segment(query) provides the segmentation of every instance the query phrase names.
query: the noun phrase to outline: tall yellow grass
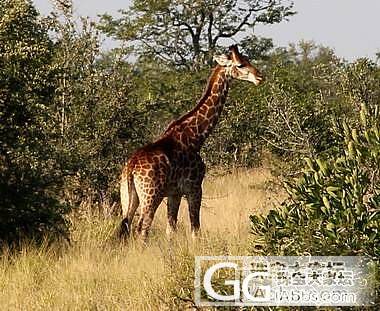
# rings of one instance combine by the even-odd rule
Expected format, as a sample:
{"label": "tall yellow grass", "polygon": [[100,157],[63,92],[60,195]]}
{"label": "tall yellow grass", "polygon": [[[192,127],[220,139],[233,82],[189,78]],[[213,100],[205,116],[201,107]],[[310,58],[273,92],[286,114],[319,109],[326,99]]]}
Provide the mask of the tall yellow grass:
{"label": "tall yellow grass", "polygon": [[180,310],[192,308],[194,265],[194,255],[242,255],[249,254],[249,214],[265,212],[279,195],[266,190],[267,183],[270,179],[270,174],[264,170],[258,170],[242,171],[224,176],[207,178],[204,185],[204,197],[201,215],[202,225],[202,235],[196,243],[192,241],[189,232],[189,223],[186,203],[181,204],[178,233],[169,241],[165,235],[166,221],[166,207],[164,201],[156,214],[148,245],[144,247],[139,241],[132,240],[123,244],[114,238],[120,219],[115,217],[106,217],[84,208],[74,219],[70,246],[60,247],[56,245],[39,247],[25,245],[18,255],[3,251],[0,262],[0,310]]}

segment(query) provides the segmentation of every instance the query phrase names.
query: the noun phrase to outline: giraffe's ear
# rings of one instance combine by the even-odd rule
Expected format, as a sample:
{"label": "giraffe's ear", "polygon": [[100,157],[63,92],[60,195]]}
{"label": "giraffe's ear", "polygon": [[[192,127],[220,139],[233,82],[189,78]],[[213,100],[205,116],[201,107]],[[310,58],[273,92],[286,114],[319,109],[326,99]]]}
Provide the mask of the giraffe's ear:
{"label": "giraffe's ear", "polygon": [[229,60],[229,57],[225,55],[220,55],[218,56],[214,56],[213,59],[220,65],[224,67],[229,66],[227,65],[231,65],[232,62],[230,58]]}

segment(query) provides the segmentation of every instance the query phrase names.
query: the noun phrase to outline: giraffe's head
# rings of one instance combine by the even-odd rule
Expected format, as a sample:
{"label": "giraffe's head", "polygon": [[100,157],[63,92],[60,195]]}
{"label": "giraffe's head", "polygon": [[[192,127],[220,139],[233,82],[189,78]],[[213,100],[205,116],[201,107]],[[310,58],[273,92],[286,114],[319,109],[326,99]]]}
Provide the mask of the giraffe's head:
{"label": "giraffe's head", "polygon": [[228,75],[235,79],[244,80],[252,82],[256,85],[258,85],[263,81],[263,77],[259,70],[250,64],[248,58],[244,56],[239,53],[237,45],[233,45],[229,47],[230,54],[226,55],[214,56],[214,60],[221,66],[226,68],[226,71]]}

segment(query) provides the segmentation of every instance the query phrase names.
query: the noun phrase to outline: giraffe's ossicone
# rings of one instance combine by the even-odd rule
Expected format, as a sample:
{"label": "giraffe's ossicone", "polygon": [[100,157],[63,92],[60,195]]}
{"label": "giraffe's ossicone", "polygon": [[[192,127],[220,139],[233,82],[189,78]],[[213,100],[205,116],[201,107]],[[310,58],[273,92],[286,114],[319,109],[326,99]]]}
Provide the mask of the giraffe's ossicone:
{"label": "giraffe's ossicone", "polygon": [[181,198],[186,197],[188,204],[192,233],[194,237],[200,230],[200,212],[202,193],[202,183],[205,173],[205,166],[199,153],[204,142],[215,126],[221,113],[228,91],[230,79],[248,80],[256,85],[260,84],[263,78],[259,71],[251,65],[247,58],[240,54],[236,45],[229,47],[229,54],[215,57],[217,64],[213,70],[203,95],[196,106],[190,111],[170,124],[164,133],[154,142],[135,151],[129,159],[122,172],[120,193],[124,220],[121,222],[120,235],[130,234],[132,221],[138,206],[142,209],[135,231],[145,240],[150,228],[157,208],[164,197],[168,198],[167,210],[168,220],[167,232],[170,233],[176,230],[177,217]]}

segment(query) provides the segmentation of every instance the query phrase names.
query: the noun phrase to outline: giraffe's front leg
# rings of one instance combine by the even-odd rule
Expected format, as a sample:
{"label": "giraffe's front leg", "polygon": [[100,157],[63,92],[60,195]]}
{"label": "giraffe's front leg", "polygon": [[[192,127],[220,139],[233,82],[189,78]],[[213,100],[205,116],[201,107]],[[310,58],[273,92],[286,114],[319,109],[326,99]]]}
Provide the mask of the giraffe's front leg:
{"label": "giraffe's front leg", "polygon": [[168,222],[166,230],[167,235],[169,236],[174,232],[176,231],[177,227],[177,221],[179,208],[181,200],[181,196],[179,195],[168,196],[167,208],[167,212]]}
{"label": "giraffe's front leg", "polygon": [[200,231],[200,213],[201,203],[202,193],[202,189],[201,187],[194,192],[188,195],[187,198],[189,209],[189,214],[191,225],[191,229],[192,237],[195,238],[199,235]]}

